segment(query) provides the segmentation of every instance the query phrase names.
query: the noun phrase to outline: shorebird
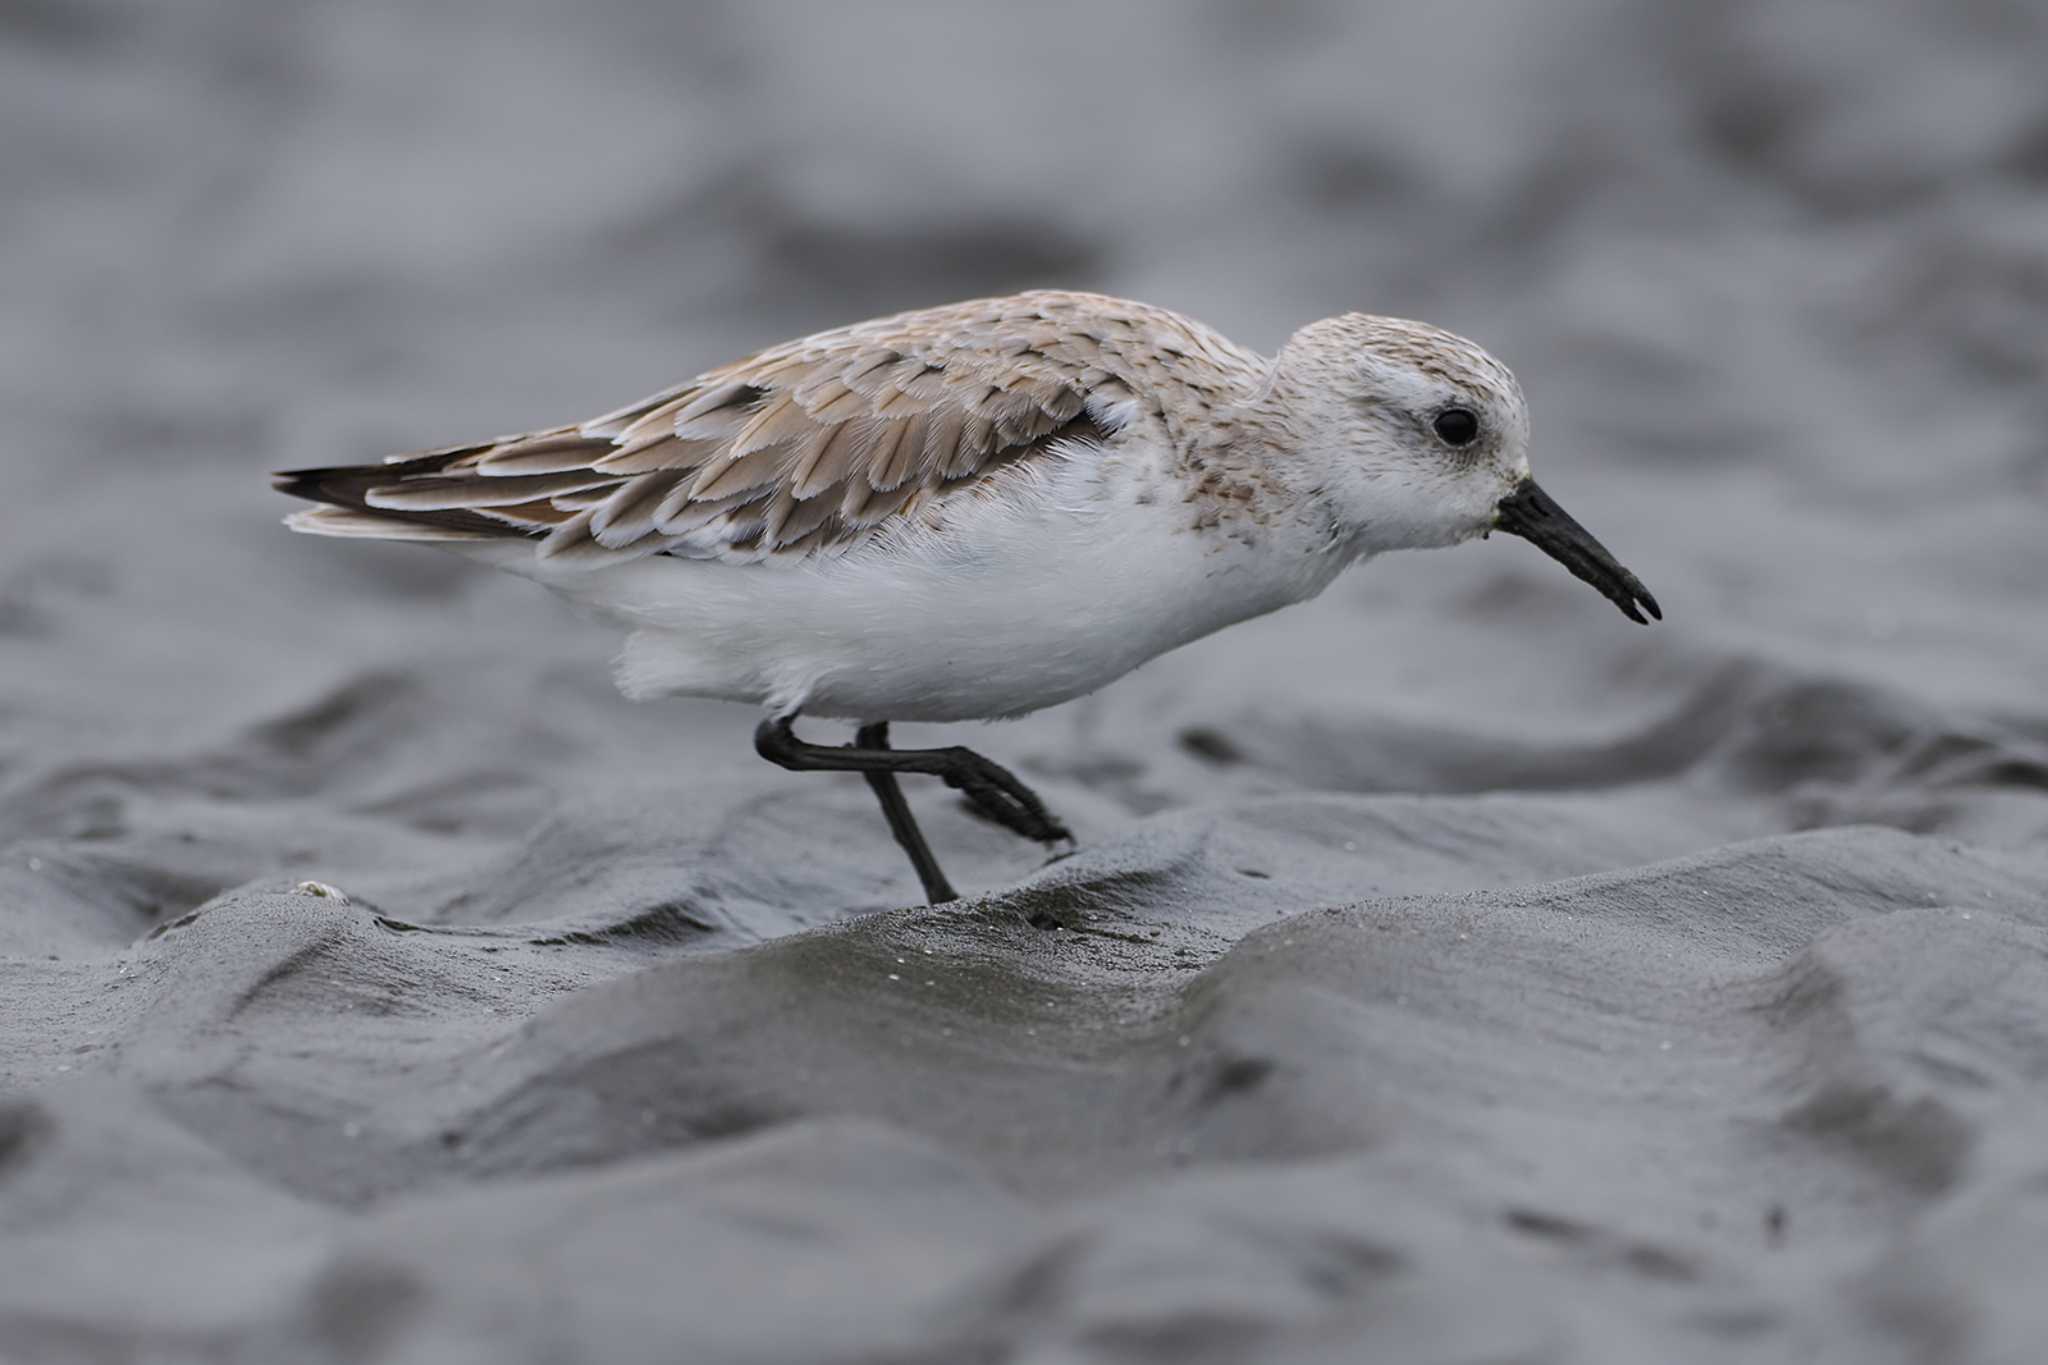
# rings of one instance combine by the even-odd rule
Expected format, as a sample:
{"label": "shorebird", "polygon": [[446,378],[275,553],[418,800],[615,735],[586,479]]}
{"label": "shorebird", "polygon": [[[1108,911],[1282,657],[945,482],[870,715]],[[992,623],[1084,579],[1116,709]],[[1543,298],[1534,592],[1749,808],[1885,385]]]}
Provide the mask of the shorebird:
{"label": "shorebird", "polygon": [[[628,630],[616,680],[628,697],[703,696],[760,704],[757,752],[787,769],[861,772],[933,904],[957,898],[899,789],[899,773],[936,775],[986,817],[1027,838],[1052,843],[1071,837],[1036,794],[1007,769],[966,748],[892,749],[889,722],[1013,718],[1093,691],[1168,649],[1320,593],[1343,568],[1389,550],[1450,545],[1499,530],[1529,539],[1639,622],[1662,615],[1650,592],[1530,478],[1526,403],[1512,372],[1476,344],[1428,324],[1350,312],[1303,326],[1269,359],[1180,314],[1142,303],[1080,292],[1040,291],[897,314],[782,343],[591,421],[359,465],[279,473],[281,491],[321,504],[287,518],[295,531],[438,543],[543,584]],[[858,722],[851,745],[811,743],[792,728],[800,713]]]}

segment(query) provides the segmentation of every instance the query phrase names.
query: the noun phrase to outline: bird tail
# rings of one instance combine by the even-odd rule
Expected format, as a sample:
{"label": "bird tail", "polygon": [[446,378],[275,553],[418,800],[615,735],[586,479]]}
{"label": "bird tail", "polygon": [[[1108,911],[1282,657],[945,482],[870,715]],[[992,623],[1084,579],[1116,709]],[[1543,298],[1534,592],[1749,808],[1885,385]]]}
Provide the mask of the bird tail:
{"label": "bird tail", "polygon": [[539,540],[573,521],[612,493],[628,477],[593,467],[614,446],[608,437],[586,435],[577,427],[564,427],[480,443],[396,456],[380,463],[299,469],[272,475],[278,491],[319,505],[288,518],[291,529],[314,534],[420,541]]}
{"label": "bird tail", "polygon": [[491,449],[486,445],[453,448],[374,464],[312,468],[276,472],[271,476],[276,490],[320,505],[288,515],[284,523],[294,531],[318,535],[420,541],[466,541],[524,534],[523,530],[463,508],[393,507],[373,504],[373,495],[406,479],[437,475],[463,457]]}

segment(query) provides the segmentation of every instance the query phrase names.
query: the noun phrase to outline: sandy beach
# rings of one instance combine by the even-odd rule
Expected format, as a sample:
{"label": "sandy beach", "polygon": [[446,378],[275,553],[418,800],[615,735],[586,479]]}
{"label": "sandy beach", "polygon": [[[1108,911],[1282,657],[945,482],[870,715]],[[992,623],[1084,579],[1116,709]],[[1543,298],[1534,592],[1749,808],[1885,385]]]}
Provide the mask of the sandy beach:
{"label": "sandy beach", "polygon": [[[1430,7],[641,5],[34,3],[0,19],[0,1362],[998,1362],[2016,1362],[2048,1358],[2048,140],[2048,16],[2025,4]],[[1533,408],[1538,477],[1656,591],[1668,619],[1641,629],[1521,541],[1379,559],[1310,604],[1193,644],[1078,702],[997,727],[903,727],[900,743],[968,743],[1018,770],[1075,828],[1080,850],[1053,863],[926,781],[909,795],[965,901],[929,909],[859,777],[786,774],[754,756],[746,707],[621,699],[609,677],[619,638],[533,587],[429,549],[294,538],[264,475],[589,417],[787,336],[905,307],[1054,284],[1178,307],[1267,352],[1305,320],[1348,307],[1431,319],[1514,364]]]}

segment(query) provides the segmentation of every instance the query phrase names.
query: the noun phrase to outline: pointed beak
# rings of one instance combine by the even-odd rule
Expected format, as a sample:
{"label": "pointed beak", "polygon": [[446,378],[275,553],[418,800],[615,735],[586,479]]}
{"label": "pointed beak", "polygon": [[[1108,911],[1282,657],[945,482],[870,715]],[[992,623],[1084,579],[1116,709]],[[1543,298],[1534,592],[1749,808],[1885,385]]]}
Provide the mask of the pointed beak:
{"label": "pointed beak", "polygon": [[1634,575],[1621,566],[1604,546],[1563,510],[1531,479],[1524,478],[1496,507],[1495,528],[1527,539],[1566,567],[1573,575],[1594,587],[1636,622],[1648,624],[1643,613],[1661,621],[1661,610],[1652,595]]}

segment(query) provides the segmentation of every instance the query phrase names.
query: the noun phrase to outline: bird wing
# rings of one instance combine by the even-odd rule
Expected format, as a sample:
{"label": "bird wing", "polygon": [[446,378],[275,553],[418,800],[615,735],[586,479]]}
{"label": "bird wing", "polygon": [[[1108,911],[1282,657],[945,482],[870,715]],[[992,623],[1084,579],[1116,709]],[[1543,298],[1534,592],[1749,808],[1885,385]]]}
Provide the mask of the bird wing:
{"label": "bird wing", "polygon": [[[543,557],[618,559],[652,553],[742,561],[845,550],[1006,468],[1104,442],[1143,405],[1158,412],[1166,380],[1202,382],[1189,366],[1221,372],[1256,358],[1171,313],[1101,296],[1045,291],[896,315],[786,342],[590,422],[359,466],[296,471],[277,476],[281,490],[324,504],[293,523],[305,531],[447,540],[531,537]],[[1169,370],[1156,372],[1165,336]]]}

